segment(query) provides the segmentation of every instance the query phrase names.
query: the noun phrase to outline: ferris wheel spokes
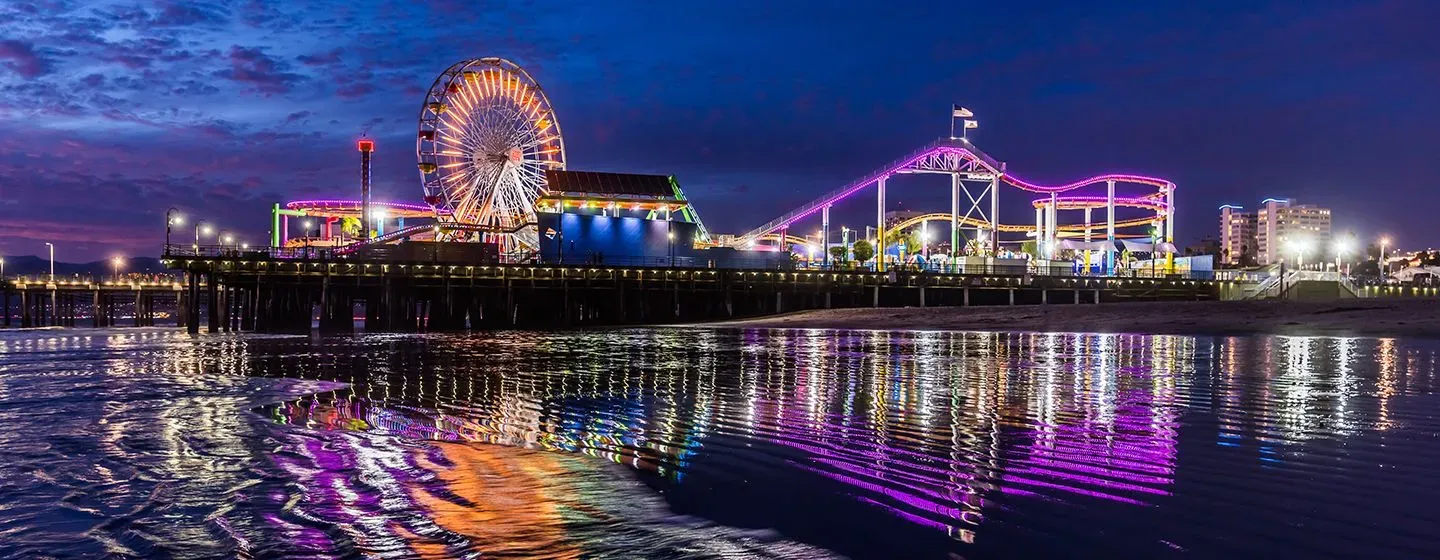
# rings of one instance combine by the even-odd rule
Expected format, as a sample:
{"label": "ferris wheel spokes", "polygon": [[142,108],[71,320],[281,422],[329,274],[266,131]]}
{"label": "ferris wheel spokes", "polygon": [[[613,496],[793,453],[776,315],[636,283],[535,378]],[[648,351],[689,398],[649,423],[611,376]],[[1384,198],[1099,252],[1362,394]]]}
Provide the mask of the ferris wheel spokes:
{"label": "ferris wheel spokes", "polygon": [[548,98],[529,74],[511,62],[496,58],[466,60],[451,66],[437,78],[428,93],[420,113],[417,152],[426,198],[443,221],[493,227],[506,249],[534,248],[539,239],[535,227],[535,201],[546,191],[545,169],[565,169],[563,137]]}

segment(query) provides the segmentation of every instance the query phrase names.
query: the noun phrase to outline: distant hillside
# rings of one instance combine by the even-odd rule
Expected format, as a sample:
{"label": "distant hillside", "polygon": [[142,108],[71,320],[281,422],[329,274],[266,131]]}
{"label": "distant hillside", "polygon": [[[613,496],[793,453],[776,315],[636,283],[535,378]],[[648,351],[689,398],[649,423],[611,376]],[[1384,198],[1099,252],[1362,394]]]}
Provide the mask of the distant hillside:
{"label": "distant hillside", "polygon": [[[30,276],[48,275],[50,271],[48,258],[36,256],[5,256],[4,261],[4,275],[9,276],[25,275]],[[115,272],[109,260],[80,263],[55,262],[55,273],[57,277],[109,277]],[[125,258],[120,270],[124,274],[139,273],[158,274],[167,272],[157,258],[147,257]]]}

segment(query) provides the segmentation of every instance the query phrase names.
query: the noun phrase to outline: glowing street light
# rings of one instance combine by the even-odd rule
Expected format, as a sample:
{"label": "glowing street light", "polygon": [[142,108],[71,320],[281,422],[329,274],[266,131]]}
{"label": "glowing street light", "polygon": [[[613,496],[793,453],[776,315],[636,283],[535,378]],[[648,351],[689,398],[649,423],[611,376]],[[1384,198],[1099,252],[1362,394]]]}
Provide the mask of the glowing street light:
{"label": "glowing street light", "polygon": [[198,256],[199,246],[200,248],[200,237],[202,232],[207,235],[211,234],[212,229],[205,220],[198,220],[194,225],[194,248]]}
{"label": "glowing street light", "polygon": [[1292,253],[1296,255],[1297,263],[1297,268],[1303,268],[1303,259],[1304,255],[1310,248],[1310,240],[1302,237],[1299,237],[1288,240],[1287,247]]}
{"label": "glowing street light", "polygon": [[166,213],[166,246],[165,250],[168,254],[170,243],[171,230],[173,225],[183,225],[183,216],[179,214],[179,209],[171,206]]}
{"label": "glowing street light", "polygon": [[50,273],[49,274],[49,283],[54,284],[54,247],[53,243],[45,242],[48,248],[49,254]]}
{"label": "glowing street light", "polygon": [[114,271],[115,276],[115,280],[118,284],[121,280],[120,275],[120,269],[124,261],[122,257],[116,256],[111,259],[111,263]]}
{"label": "glowing street light", "polygon": [[1340,272],[1342,260],[1353,250],[1353,241],[1347,238],[1337,238],[1334,243],[1335,262],[1336,272]]}
{"label": "glowing street light", "polygon": [[1380,245],[1380,252],[1378,262],[1378,266],[1382,279],[1387,276],[1385,262],[1385,255],[1386,249],[1391,240],[1388,236],[1382,236],[1379,241]]}

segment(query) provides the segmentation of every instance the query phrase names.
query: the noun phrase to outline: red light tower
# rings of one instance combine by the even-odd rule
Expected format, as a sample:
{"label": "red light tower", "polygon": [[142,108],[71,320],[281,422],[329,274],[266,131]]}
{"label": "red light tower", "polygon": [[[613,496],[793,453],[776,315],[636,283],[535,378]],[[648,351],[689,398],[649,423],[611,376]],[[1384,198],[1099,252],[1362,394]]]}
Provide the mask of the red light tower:
{"label": "red light tower", "polygon": [[356,144],[362,155],[361,161],[362,165],[361,173],[362,191],[361,217],[362,239],[368,239],[372,230],[370,222],[371,218],[370,175],[370,167],[371,155],[374,150],[374,141],[363,137]]}

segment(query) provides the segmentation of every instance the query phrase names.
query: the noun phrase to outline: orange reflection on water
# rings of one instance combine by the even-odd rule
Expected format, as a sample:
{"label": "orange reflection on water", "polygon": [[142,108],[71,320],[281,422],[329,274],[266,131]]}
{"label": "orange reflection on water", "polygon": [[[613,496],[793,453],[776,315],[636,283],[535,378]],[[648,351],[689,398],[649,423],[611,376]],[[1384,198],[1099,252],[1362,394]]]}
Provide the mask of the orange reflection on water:
{"label": "orange reflection on water", "polygon": [[[436,495],[428,485],[411,487],[411,496],[438,526],[475,542],[486,543],[486,554],[500,556],[520,554],[531,555],[544,550],[546,558],[577,558],[582,552],[567,534],[563,512],[584,506],[557,495],[560,489],[549,482],[571,472],[561,461],[564,456],[532,450],[457,443],[434,442],[449,465],[436,464],[423,453],[413,455],[417,466],[433,473],[450,496]],[[414,549],[424,557],[445,558],[451,554],[440,541],[415,534]]]}

